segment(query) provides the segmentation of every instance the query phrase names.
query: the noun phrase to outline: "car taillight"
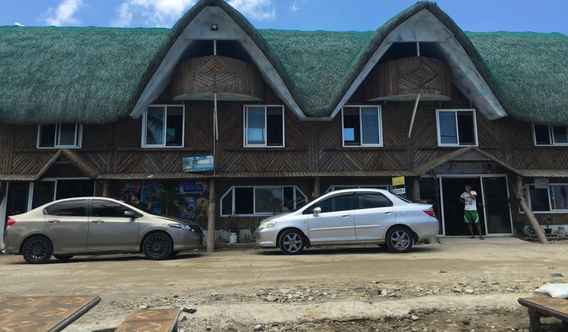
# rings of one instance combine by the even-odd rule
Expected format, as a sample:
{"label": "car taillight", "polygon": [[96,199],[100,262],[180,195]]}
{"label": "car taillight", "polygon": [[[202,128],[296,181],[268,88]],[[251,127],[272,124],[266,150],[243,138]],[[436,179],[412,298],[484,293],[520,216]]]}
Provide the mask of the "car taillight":
{"label": "car taillight", "polygon": [[433,209],[430,209],[422,211],[429,216],[431,217],[435,217]]}
{"label": "car taillight", "polygon": [[9,217],[7,221],[7,227],[12,226],[16,224],[16,222],[13,218]]}

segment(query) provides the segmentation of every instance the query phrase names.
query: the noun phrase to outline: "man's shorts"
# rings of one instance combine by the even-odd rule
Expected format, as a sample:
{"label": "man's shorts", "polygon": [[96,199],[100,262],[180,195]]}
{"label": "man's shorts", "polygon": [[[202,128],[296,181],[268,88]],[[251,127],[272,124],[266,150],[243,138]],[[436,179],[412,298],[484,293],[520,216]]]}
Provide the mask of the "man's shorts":
{"label": "man's shorts", "polygon": [[464,221],[466,224],[475,223],[473,224],[478,224],[480,220],[479,221],[479,216],[477,211],[466,211],[468,210],[464,211]]}

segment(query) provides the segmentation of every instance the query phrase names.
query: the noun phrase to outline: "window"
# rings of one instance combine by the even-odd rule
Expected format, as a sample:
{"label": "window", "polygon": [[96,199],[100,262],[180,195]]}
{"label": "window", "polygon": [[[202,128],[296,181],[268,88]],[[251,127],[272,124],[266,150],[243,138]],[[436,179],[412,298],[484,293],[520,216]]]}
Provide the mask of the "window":
{"label": "window", "polygon": [[301,190],[296,186],[236,186],[229,189],[221,198],[221,216],[269,216],[279,213],[297,210],[307,202],[307,198]]}
{"label": "window", "polygon": [[534,125],[533,130],[534,142],[535,146],[552,146],[556,145],[560,146],[564,146],[568,145],[568,127],[558,126]]}
{"label": "window", "polygon": [[45,208],[44,213],[45,214],[53,216],[67,216],[82,217],[86,217],[87,215],[88,200],[72,200],[53,204]]}
{"label": "window", "polygon": [[364,193],[362,194],[357,194],[358,208],[361,209],[367,209],[376,208],[389,207],[393,205],[391,201],[383,195],[378,193]]}
{"label": "window", "polygon": [[474,146],[478,144],[477,139],[477,131],[476,114],[474,110],[437,110],[436,113],[437,117],[438,139],[438,146]]}
{"label": "window", "polygon": [[550,184],[546,187],[537,187],[532,184],[529,188],[529,194],[531,210],[535,212],[539,212],[543,213],[550,212],[568,212],[568,183],[566,184]]}
{"label": "window", "polygon": [[184,105],[154,105],[149,107],[143,116],[142,123],[142,147],[149,148],[177,148],[185,146],[184,145],[185,111]]}
{"label": "window", "polygon": [[[315,204],[304,212],[305,213],[313,213],[313,208],[320,207],[322,213],[334,212],[347,211],[352,210],[356,208],[355,203],[355,195],[351,194],[343,194],[345,195],[340,195],[329,198],[322,201],[316,204]],[[311,210],[309,212],[307,210]]]}
{"label": "window", "polygon": [[342,111],[342,127],[343,147],[359,146],[365,146],[378,147],[382,146],[382,135],[381,112],[381,108],[378,106],[345,106]]}
{"label": "window", "polygon": [[74,123],[76,124],[60,124],[38,125],[38,132],[37,147],[41,149],[58,148],[80,148],[82,139],[82,125]]}
{"label": "window", "polygon": [[124,211],[132,211],[125,206],[115,202],[102,200],[93,200],[91,204],[91,216],[96,217],[117,217],[126,218]]}
{"label": "window", "polygon": [[285,147],[284,130],[284,106],[247,105],[244,109],[244,147]]}

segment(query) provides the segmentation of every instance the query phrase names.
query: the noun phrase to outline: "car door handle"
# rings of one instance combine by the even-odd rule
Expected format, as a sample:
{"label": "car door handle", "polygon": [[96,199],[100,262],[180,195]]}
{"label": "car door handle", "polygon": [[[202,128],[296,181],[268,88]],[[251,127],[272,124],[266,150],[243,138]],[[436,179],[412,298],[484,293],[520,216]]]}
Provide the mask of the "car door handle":
{"label": "car door handle", "polygon": [[60,220],[55,219],[51,219],[47,221],[49,224],[55,224],[60,223]]}
{"label": "car door handle", "polygon": [[91,221],[91,223],[96,224],[102,224],[105,222],[102,220],[93,220],[95,221]]}
{"label": "car door handle", "polygon": [[390,215],[394,212],[389,211],[388,212],[384,212],[384,214],[389,215]]}
{"label": "car door handle", "polygon": [[347,218],[351,217],[351,215],[341,215],[341,218]]}

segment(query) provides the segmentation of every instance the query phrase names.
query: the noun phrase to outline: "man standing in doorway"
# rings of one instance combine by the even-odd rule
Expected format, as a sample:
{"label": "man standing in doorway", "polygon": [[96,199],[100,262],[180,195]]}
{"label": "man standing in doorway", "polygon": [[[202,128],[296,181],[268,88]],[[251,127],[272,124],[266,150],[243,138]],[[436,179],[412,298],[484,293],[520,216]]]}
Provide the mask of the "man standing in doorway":
{"label": "man standing in doorway", "polygon": [[464,221],[467,225],[472,238],[475,238],[473,228],[474,223],[481,240],[485,239],[484,238],[481,231],[480,220],[479,215],[477,209],[477,195],[476,191],[472,190],[471,186],[467,185],[465,187],[465,191],[460,195],[460,199],[464,205]]}

